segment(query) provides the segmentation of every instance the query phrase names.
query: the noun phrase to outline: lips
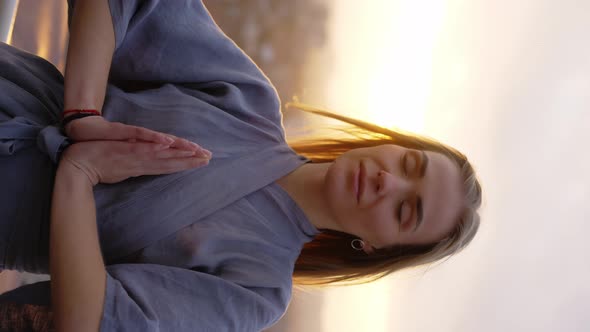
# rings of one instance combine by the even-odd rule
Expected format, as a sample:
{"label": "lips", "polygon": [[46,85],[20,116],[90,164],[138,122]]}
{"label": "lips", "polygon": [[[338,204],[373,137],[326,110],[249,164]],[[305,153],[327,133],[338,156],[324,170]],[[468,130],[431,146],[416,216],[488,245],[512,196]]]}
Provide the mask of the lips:
{"label": "lips", "polygon": [[360,204],[361,199],[364,189],[364,179],[365,173],[364,166],[362,162],[360,162],[359,169],[358,173],[356,186],[357,190],[357,203]]}

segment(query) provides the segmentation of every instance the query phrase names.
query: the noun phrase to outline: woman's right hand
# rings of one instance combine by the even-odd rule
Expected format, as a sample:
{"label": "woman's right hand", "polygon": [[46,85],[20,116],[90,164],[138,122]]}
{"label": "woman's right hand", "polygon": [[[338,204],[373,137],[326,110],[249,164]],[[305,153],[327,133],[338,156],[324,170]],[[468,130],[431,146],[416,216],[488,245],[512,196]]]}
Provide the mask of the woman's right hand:
{"label": "woman's right hand", "polygon": [[210,159],[210,155],[200,152],[181,150],[154,143],[137,142],[133,143],[121,141],[89,141],[71,144],[63,153],[59,164],[66,162],[71,164],[83,172],[93,186],[99,183],[106,183],[110,184],[119,182],[129,178],[144,175],[152,175],[169,174],[207,165]]}
{"label": "woman's right hand", "polygon": [[64,128],[67,136],[71,139],[77,142],[104,140],[109,140],[133,142],[149,142],[170,145],[171,148],[199,152],[209,152],[197,144],[176,136],[155,131],[146,128],[124,124],[117,122],[111,122],[105,119],[101,116],[89,116],[69,122]]}

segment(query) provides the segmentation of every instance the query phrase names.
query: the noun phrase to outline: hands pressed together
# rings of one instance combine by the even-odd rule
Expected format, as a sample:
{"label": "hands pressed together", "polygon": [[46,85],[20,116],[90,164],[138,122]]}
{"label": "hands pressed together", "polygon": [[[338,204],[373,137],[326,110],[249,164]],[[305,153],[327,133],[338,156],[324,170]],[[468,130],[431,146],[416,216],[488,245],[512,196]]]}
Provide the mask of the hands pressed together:
{"label": "hands pressed together", "polygon": [[65,130],[68,137],[77,142],[66,149],[62,156],[60,163],[67,162],[74,166],[86,175],[93,186],[99,183],[116,183],[131,177],[147,175],[169,174],[189,169],[207,165],[211,157],[211,153],[198,145],[187,140],[169,134],[161,133],[145,128],[108,121],[100,116],[93,116],[74,120],[66,125]]}

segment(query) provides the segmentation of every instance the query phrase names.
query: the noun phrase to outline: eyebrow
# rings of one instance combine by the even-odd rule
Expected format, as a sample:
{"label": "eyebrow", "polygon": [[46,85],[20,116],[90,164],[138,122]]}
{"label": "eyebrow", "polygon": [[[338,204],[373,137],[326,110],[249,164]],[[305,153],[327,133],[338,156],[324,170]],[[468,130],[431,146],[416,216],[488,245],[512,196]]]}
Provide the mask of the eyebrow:
{"label": "eyebrow", "polygon": [[[418,196],[416,205],[417,207],[417,220],[416,225],[414,228],[413,232],[415,232],[422,223],[423,221],[423,213],[422,200],[420,196]],[[420,176],[422,179],[425,175],[426,170],[429,162],[429,160],[425,152],[426,151],[422,151],[422,163],[420,171]]]}

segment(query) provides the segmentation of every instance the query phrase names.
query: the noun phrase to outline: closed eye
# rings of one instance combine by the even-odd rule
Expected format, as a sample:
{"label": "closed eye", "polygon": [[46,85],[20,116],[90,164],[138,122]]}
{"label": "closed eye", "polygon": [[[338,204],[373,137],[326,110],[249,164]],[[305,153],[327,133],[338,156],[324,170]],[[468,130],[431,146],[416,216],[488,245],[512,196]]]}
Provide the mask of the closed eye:
{"label": "closed eye", "polygon": [[411,205],[408,201],[404,200],[399,204],[397,212],[397,216],[399,221],[400,228],[404,221],[406,221],[411,220],[413,207]]}
{"label": "closed eye", "polygon": [[415,232],[422,223],[423,219],[423,213],[422,200],[420,196],[418,196],[416,200],[416,212],[417,216],[416,220],[416,224],[413,231]]}
{"label": "closed eye", "polygon": [[421,158],[419,157],[419,153],[416,151],[412,151],[404,154],[402,158],[403,162],[403,165],[404,175],[408,176],[408,174],[417,175],[418,172],[422,173],[422,169],[418,170],[418,165]]}
{"label": "closed eye", "polygon": [[402,155],[400,162],[401,165],[400,165],[403,172],[404,176],[407,176],[408,175],[408,171],[406,166],[407,164],[407,157],[408,153],[407,152]]}

